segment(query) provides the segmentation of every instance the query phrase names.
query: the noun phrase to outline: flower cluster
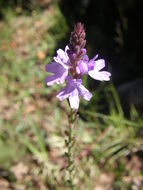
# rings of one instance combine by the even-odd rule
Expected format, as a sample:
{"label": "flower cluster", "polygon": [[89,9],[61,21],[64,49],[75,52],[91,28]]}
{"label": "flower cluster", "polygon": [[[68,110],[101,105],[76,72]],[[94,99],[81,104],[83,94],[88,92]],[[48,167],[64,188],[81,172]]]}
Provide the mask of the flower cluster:
{"label": "flower cluster", "polygon": [[83,25],[79,22],[75,27],[73,32],[71,34],[70,40],[69,44],[65,47],[65,51],[61,49],[57,50],[57,56],[53,58],[55,60],[51,62],[52,63],[46,65],[46,71],[50,73],[52,73],[53,74],[47,77],[46,78],[46,83],[49,87],[55,83],[60,84],[64,84],[62,83],[66,82],[66,86],[57,94],[57,98],[61,101],[67,98],[69,99],[70,107],[73,109],[78,109],[79,105],[80,97],[88,101],[91,99],[92,95],[82,84],[82,77],[87,74],[91,77],[97,80],[102,81],[109,81],[110,79],[111,74],[109,72],[105,71],[101,71],[105,66],[105,61],[102,59],[97,59],[98,55],[96,55],[93,59],[89,59],[86,53],[85,44],[86,44],[85,35],[85,31]]}

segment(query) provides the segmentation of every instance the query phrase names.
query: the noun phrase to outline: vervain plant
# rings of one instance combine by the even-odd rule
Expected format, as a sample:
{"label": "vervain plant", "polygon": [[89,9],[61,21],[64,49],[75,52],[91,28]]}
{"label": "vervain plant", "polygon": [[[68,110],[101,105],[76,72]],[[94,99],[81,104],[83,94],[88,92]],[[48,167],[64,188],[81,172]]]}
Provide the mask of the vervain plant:
{"label": "vervain plant", "polygon": [[91,99],[92,95],[82,84],[82,79],[84,75],[88,75],[93,78],[100,81],[109,81],[111,74],[106,71],[99,71],[105,67],[105,61],[102,59],[97,59],[98,55],[91,59],[88,58],[85,47],[86,43],[85,36],[86,36],[83,24],[77,23],[70,37],[69,44],[66,46],[64,51],[61,49],[57,50],[57,56],[53,58],[55,60],[50,63],[46,65],[46,71],[53,74],[45,78],[47,86],[51,86],[55,83],[60,84],[66,83],[65,87],[57,94],[57,98],[61,101],[68,98],[69,107],[70,105],[71,110],[69,118],[69,127],[66,133],[67,137],[66,141],[67,153],[66,151],[67,165],[66,169],[68,172],[68,182],[69,186],[72,190],[75,189],[73,174],[75,169],[74,166],[73,151],[74,139],[73,132],[74,128],[77,118],[77,114],[79,106],[80,98],[82,98],[88,101]]}

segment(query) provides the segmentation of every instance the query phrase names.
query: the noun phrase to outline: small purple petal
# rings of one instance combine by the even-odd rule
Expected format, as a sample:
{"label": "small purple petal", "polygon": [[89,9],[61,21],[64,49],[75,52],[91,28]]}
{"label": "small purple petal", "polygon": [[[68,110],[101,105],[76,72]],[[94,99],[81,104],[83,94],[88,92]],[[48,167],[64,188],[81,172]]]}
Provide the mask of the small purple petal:
{"label": "small purple petal", "polygon": [[60,84],[64,83],[65,80],[68,74],[68,72],[69,71],[65,70],[62,66],[54,75],[46,77],[46,84],[49,86],[53,85],[55,83]]}
{"label": "small purple petal", "polygon": [[95,61],[92,59],[87,63],[88,69],[88,71],[93,70],[95,65]]}
{"label": "small purple petal", "polygon": [[98,59],[100,60],[95,61],[95,64],[94,69],[96,69],[98,71],[105,67],[105,61],[102,59]]}
{"label": "small purple petal", "polygon": [[61,101],[69,97],[69,95],[73,92],[74,88],[73,86],[67,85],[57,94],[57,96],[56,97]]}
{"label": "small purple petal", "polygon": [[65,50],[64,52],[62,49],[57,50],[57,55],[58,56],[54,57],[54,60],[58,63],[59,63],[65,67],[66,69],[69,65],[70,67],[70,62],[67,52],[67,50],[70,48],[67,46],[66,45]]}
{"label": "small purple petal", "polygon": [[68,49],[69,51],[69,47],[67,46],[66,45],[65,50],[66,54]]}
{"label": "small purple petal", "polygon": [[84,55],[82,61],[83,59],[83,61],[88,63],[89,59],[87,55]]}
{"label": "small purple petal", "polygon": [[102,72],[98,72],[97,76],[98,75],[97,79],[98,77],[98,80],[105,81],[109,81],[110,79],[111,74],[109,72],[105,71],[100,71]]}
{"label": "small purple petal", "polygon": [[111,74],[109,72],[105,71],[101,71],[101,72],[93,70],[88,72],[89,76],[90,76],[95,79],[97,80],[104,81],[109,81],[110,79]]}
{"label": "small purple petal", "polygon": [[83,74],[81,75],[88,73],[88,68],[87,63],[83,61],[79,61],[77,65],[76,70],[78,74]]}
{"label": "small purple petal", "polygon": [[87,63],[88,67],[88,71],[93,70],[95,66],[95,59],[97,59],[98,55],[98,53],[96,56]]}
{"label": "small purple petal", "polygon": [[46,81],[47,85],[49,86],[55,83],[60,84],[62,84],[65,80],[68,75],[68,71],[71,66],[70,67],[70,62],[69,58],[67,54],[67,50],[69,49],[67,45],[64,52],[62,49],[60,49],[57,51],[57,57],[54,57],[55,62],[51,62],[51,64],[47,64],[46,67],[46,71],[55,74],[51,76],[48,76],[46,79]]}
{"label": "small purple petal", "polygon": [[50,62],[52,63],[46,65],[46,67],[45,67],[47,72],[55,73],[60,72],[58,71],[63,69],[63,66],[58,63],[54,62]]}
{"label": "small purple petal", "polygon": [[79,107],[79,97],[77,89],[75,89],[69,97],[70,108],[71,107],[73,109],[78,109]]}
{"label": "small purple petal", "polygon": [[91,99],[92,95],[82,84],[78,86],[78,90],[81,97],[84,97],[82,98],[88,101]]}
{"label": "small purple petal", "polygon": [[67,82],[67,84],[71,85],[69,86],[74,86],[78,85],[82,83],[82,80],[80,79],[73,79],[72,76],[68,76],[66,80]]}
{"label": "small purple petal", "polygon": [[54,84],[55,83],[59,83],[59,79],[60,80],[56,75],[54,75],[46,77],[46,80],[45,78],[47,86],[50,86]]}
{"label": "small purple petal", "polygon": [[86,53],[86,49],[84,47],[82,50],[81,48],[82,55],[85,55]]}
{"label": "small purple petal", "polygon": [[66,53],[61,49],[59,49],[58,51],[57,49],[57,54],[59,58],[60,58],[63,63],[67,62],[69,58],[68,57]]}
{"label": "small purple petal", "polygon": [[[109,72],[105,71],[100,71],[101,69],[105,67],[105,61],[103,59],[99,59],[99,60],[90,63],[89,66],[90,68],[88,72],[89,76],[90,76],[95,79],[97,80],[104,81],[109,81],[110,79],[111,74]],[[95,68],[91,69],[93,65],[94,63],[94,67]]]}

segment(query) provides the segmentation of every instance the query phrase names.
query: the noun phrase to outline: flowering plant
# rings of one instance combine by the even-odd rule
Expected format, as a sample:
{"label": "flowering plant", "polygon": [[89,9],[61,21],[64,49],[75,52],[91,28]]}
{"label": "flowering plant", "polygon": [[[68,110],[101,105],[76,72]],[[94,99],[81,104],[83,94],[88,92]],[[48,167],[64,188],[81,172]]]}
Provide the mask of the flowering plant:
{"label": "flowering plant", "polygon": [[102,81],[109,81],[110,79],[111,74],[109,72],[105,71],[100,71],[105,67],[105,63],[104,59],[98,59],[97,60],[98,56],[97,54],[93,59],[89,59],[87,53],[86,55],[85,43],[86,45],[85,35],[85,31],[83,25],[79,22],[75,27],[73,32],[71,34],[70,40],[69,44],[65,47],[65,51],[61,49],[57,50],[57,55],[51,63],[46,65],[46,71],[50,73],[52,73],[53,74],[47,77],[46,78],[46,83],[49,87],[55,83],[60,84],[64,84],[62,83],[66,82],[66,86],[57,94],[57,98],[61,101],[67,98],[69,99],[70,107],[77,110],[79,106],[80,97],[88,101],[91,99],[92,95],[82,84],[82,77],[87,74],[91,77],[97,80]]}
{"label": "flowering plant", "polygon": [[77,23],[71,35],[69,43],[65,48],[65,50],[61,49],[57,50],[57,56],[53,58],[55,60],[50,63],[46,65],[46,71],[52,74],[46,77],[46,83],[49,87],[55,83],[60,84],[66,83],[65,87],[57,94],[57,98],[61,101],[68,98],[68,101],[71,108],[71,112],[69,116],[69,128],[68,132],[66,131],[67,138],[66,140],[67,152],[64,154],[67,158],[67,166],[66,168],[68,172],[68,179],[67,181],[71,189],[74,190],[75,188],[73,177],[73,173],[75,169],[74,164],[72,149],[75,142],[75,139],[73,133],[73,129],[75,125],[77,118],[77,111],[79,107],[80,97],[88,101],[91,99],[92,95],[82,84],[82,78],[84,75],[88,75],[93,78],[100,81],[109,81],[111,74],[106,71],[100,71],[105,67],[105,63],[104,59],[99,59],[97,54],[93,59],[89,59],[85,47],[86,42],[85,37],[85,31],[83,26],[81,23]]}

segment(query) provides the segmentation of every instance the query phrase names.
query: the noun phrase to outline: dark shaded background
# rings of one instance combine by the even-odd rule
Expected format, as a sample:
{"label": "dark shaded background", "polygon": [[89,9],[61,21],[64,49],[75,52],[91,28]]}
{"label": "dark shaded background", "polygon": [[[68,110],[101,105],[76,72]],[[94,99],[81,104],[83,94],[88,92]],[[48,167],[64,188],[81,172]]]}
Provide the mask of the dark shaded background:
{"label": "dark shaded background", "polygon": [[143,74],[142,70],[143,50],[143,0],[107,0],[109,1],[101,0],[75,0],[69,1],[65,0],[61,0],[60,6],[62,11],[66,18],[69,26],[72,30],[74,24],[79,21],[83,22],[86,28],[87,35],[88,49],[91,56],[95,55],[95,53],[99,53],[101,57],[105,58],[106,62],[111,66],[112,78],[113,82],[117,88],[122,102],[125,107],[129,106],[132,102],[136,107],[140,109],[143,103]]}

